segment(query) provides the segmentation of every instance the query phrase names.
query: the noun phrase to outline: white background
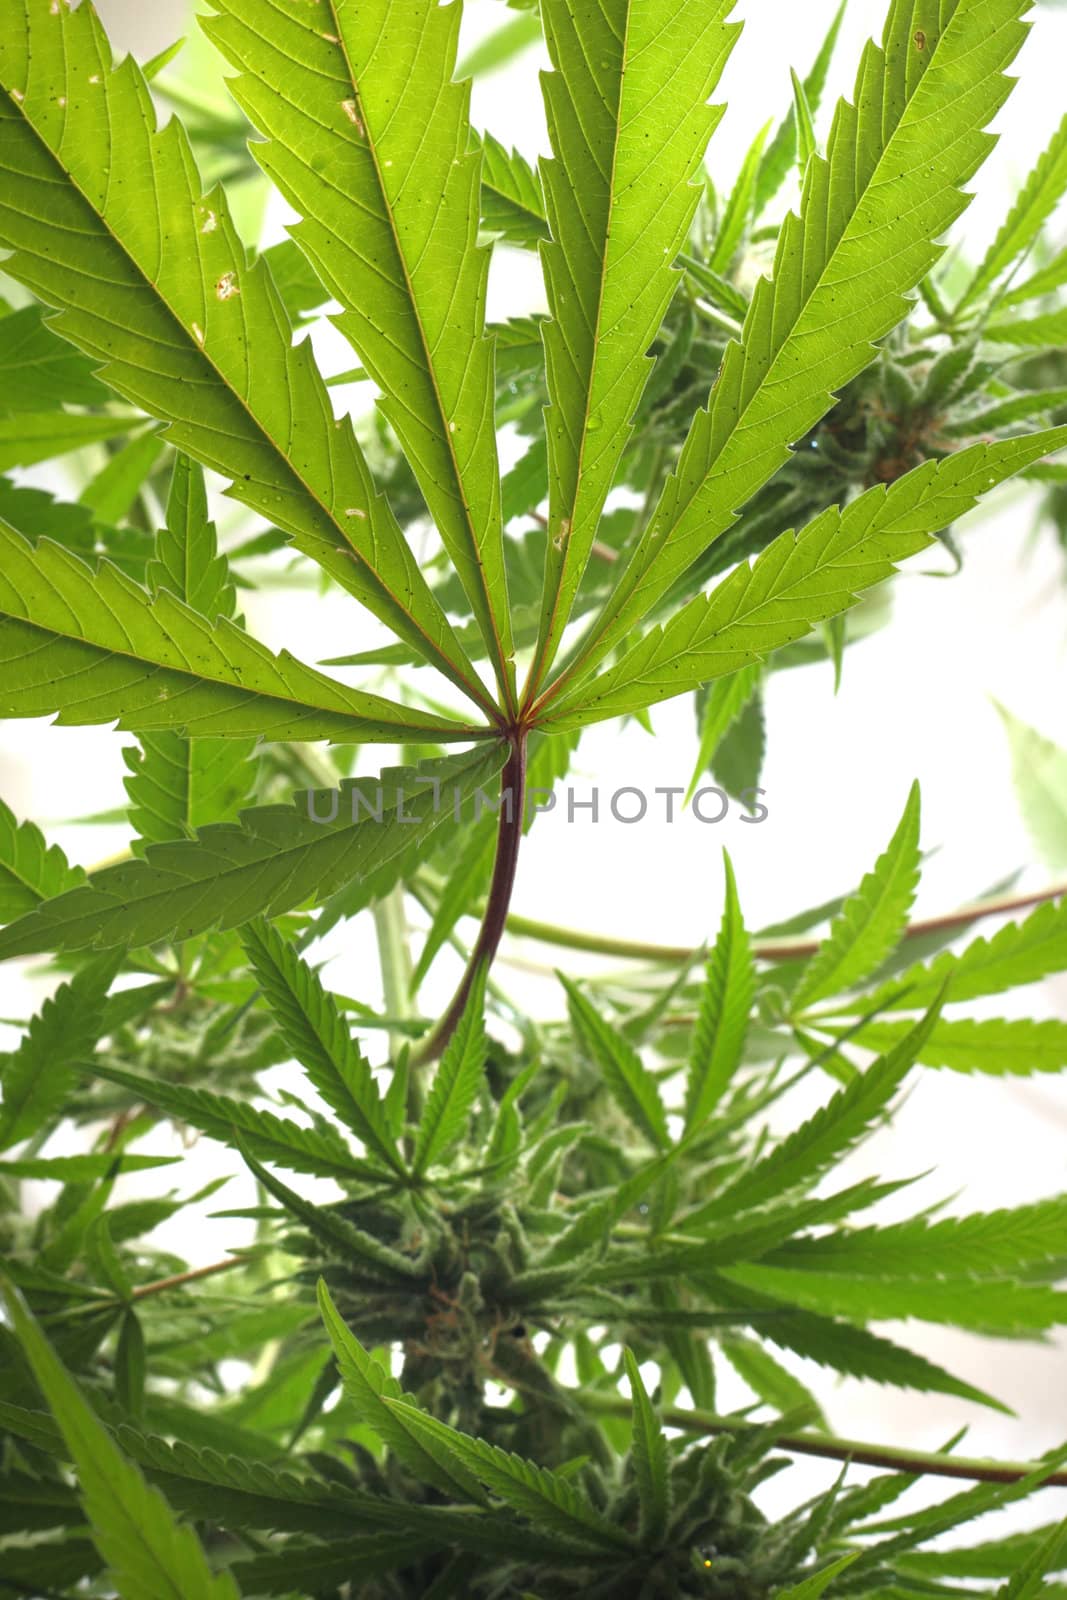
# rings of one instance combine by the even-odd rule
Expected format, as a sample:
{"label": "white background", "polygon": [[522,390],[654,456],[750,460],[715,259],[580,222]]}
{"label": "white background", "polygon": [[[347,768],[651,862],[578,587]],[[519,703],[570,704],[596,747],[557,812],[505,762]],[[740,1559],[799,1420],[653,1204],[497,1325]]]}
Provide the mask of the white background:
{"label": "white background", "polygon": [[[934,851],[921,891],[920,915],[966,902],[1033,858],[1019,818],[995,699],[1063,745],[1067,743],[1065,558],[1047,534],[1033,540],[1033,502],[1008,491],[993,514],[970,521],[962,576],[941,581],[924,575],[939,559],[920,558],[896,584],[892,628],[851,652],[836,699],[828,666],[775,675],[768,698],[769,753],[764,778],[770,817],[759,827],[662,821],[662,810],[627,828],[602,813],[599,825],[546,816],[525,845],[514,905],[523,914],[621,936],[696,944],[715,934],[721,893],[721,845],[733,855],[748,924],[756,928],[853,885],[892,833],[913,776],[923,785],[923,846]],[[894,1124],[856,1160],[856,1171],[898,1176],[938,1170],[908,1193],[906,1204],[958,1194],[955,1205],[990,1208],[1062,1190],[1067,1091],[1055,1080],[988,1081],[931,1073],[918,1081]],[[908,1395],[807,1373],[842,1433],[935,1449],[967,1422],[967,1452],[1026,1456],[1067,1438],[1067,1395],[1062,1350],[993,1342],[913,1325],[900,1331],[909,1343],[1017,1407],[1017,1420],[946,1399]],[[123,769],[117,738],[105,729],[50,729],[43,723],[7,723],[0,732],[0,792],[17,813],[42,819],[73,858],[88,864],[123,846],[122,830],[68,827],[63,819],[119,804]],[[741,0],[747,27],[720,92],[731,104],[709,157],[720,188],[729,183],[754,132],[788,102],[788,67],[806,72],[834,8],[828,0]],[[1003,135],[961,229],[973,254],[991,237],[1019,182],[1062,114],[1067,12],[1045,9],[1016,69],[1023,82],[999,122]],[[695,751],[688,700],[655,710],[656,742],[635,726],[595,728],[584,737],[573,782],[578,789],[687,784]],[[350,601],[304,589],[295,595],[266,592],[247,601],[249,625],[268,643],[313,660],[361,647],[361,622]],[[545,147],[535,51],[474,85],[473,120],[533,157]],[[188,29],[179,3],[98,0],[115,40],[147,55]],[[328,976],[336,986],[376,1004],[381,995],[368,915],[347,934]],[[509,250],[493,266],[491,315],[500,317],[542,307],[534,261]],[[855,0],[844,29],[832,92],[847,90],[862,39],[879,28],[883,6]],[[509,990],[546,1016],[560,1013],[560,997],[550,978],[500,967]],[[195,1261],[212,1259],[238,1240],[233,1223],[212,1223],[177,1242]],[[10,969],[3,972],[0,1015],[21,1016],[40,994],[40,982]],[[827,1476],[812,1463],[772,1485],[768,1504],[799,1498]],[[468,44],[509,14],[497,0],[469,0],[465,27]],[[1028,1015],[1067,1014],[1067,979],[1026,994]],[[448,995],[456,974],[443,958],[423,997],[429,1010]],[[219,1152],[207,1141],[190,1153],[186,1185],[201,1182]],[[513,943],[511,953],[551,968],[562,953]],[[336,369],[351,363],[326,336],[320,344]],[[1049,1493],[1041,1511],[1063,1515],[1065,1497]],[[1047,875],[1031,864],[1022,883],[1040,888]],[[597,966],[563,957],[573,971]],[[222,1199],[236,1204],[237,1184]]]}

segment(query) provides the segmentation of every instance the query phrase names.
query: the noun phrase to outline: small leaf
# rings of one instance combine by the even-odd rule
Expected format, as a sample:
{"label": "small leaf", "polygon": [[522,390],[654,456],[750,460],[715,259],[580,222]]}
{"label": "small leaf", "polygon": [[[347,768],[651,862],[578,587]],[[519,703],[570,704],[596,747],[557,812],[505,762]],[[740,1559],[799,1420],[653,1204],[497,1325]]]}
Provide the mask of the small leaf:
{"label": "small leaf", "polygon": [[794,1013],[820,999],[852,988],[876,970],[896,946],[907,923],[919,877],[920,793],[918,783],[913,783],[902,818],[886,850],[832,923],[828,936],[803,971],[790,999]]}
{"label": "small leaf", "polygon": [[318,1299],[322,1316],[335,1352],[345,1391],[361,1422],[373,1430],[418,1480],[436,1488],[449,1498],[484,1506],[485,1498],[474,1475],[458,1461],[441,1462],[437,1452],[427,1449],[419,1430],[412,1425],[410,1413],[420,1416],[413,1404],[401,1410],[397,1403],[406,1398],[400,1384],[373,1359],[341,1318],[323,1281],[318,1284]]}
{"label": "small leaf", "polygon": [[1002,706],[998,706],[1009,739],[1016,790],[1023,815],[1040,858],[1051,871],[1067,870],[1067,752],[1016,718]]}
{"label": "small leaf", "polygon": [[638,1054],[621,1033],[610,1026],[572,983],[560,974],[560,979],[566,991],[575,1027],[589,1052],[603,1073],[608,1088],[629,1120],[642,1131],[651,1144],[662,1151],[670,1145],[666,1114],[655,1079],[644,1066]]}
{"label": "small leaf", "polygon": [[725,852],[726,894],[720,930],[707,964],[698,1017],[694,1028],[687,1080],[685,1126],[687,1134],[695,1132],[714,1112],[741,1061],[755,989],[755,973],[750,944],[741,913],[733,867]]}
{"label": "small leaf", "polygon": [[343,1124],[361,1140],[371,1155],[397,1174],[404,1174],[404,1165],[387,1121],[377,1084],[332,996],[323,988],[319,978],[279,932],[260,919],[244,928],[241,941],[285,1040],[313,1084]]}
{"label": "small leaf", "polygon": [[623,1353],[626,1370],[630,1385],[632,1409],[631,1458],[637,1482],[641,1507],[639,1538],[644,1548],[659,1549],[668,1531],[672,1497],[666,1439],[643,1382],[638,1364],[628,1347]]}
{"label": "small leaf", "polygon": [[472,1105],[484,1078],[487,1050],[483,1019],[486,973],[484,966],[472,986],[462,1017],[448,1043],[436,1071],[419,1124],[412,1167],[413,1175],[421,1176],[432,1166],[441,1162],[466,1129]]}

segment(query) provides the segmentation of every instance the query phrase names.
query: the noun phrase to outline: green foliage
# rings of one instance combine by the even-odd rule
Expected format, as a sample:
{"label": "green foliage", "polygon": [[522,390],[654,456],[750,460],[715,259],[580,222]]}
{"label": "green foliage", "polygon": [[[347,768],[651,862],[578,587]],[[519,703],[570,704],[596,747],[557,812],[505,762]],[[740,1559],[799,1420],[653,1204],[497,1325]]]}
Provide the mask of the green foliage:
{"label": "green foliage", "polygon": [[[0,0],[0,714],[124,732],[126,850],[87,874],[0,799],[0,959],[50,956],[52,989],[0,1060],[0,1253],[9,1319],[0,1333],[0,1587],[57,1600],[252,1600],[816,1600],[1060,1594],[1067,1552],[1059,1524],[985,1540],[968,1525],[1039,1490],[1063,1460],[993,1464],[836,1436],[847,1403],[808,1371],[946,1397],[962,1416],[1003,1402],[912,1348],[910,1323],[1037,1341],[1067,1322],[1064,1197],[975,1212],[871,1171],[866,1145],[928,1070],[1014,1075],[1067,1068],[1067,1022],[1027,1015],[1028,986],[1067,970],[1067,899],[1055,892],[993,900],[909,925],[920,869],[920,792],[860,885],[757,935],[731,862],[706,945],[689,953],[514,921],[514,930],[614,956],[624,969],[562,978],[548,1017],[519,1008],[496,961],[536,804],[568,772],[586,725],[693,694],[694,771],[751,800],[774,727],[773,673],[824,660],[839,681],[855,644],[889,617],[883,594],[897,567],[939,540],[962,561],[965,520],[1011,477],[1041,484],[1043,520],[1063,526],[1065,257],[1055,214],[1065,186],[1065,122],[1040,157],[983,260],[947,236],[986,153],[1025,31],[1025,0],[890,0],[881,44],[864,48],[852,100],[821,109],[845,6],[733,174],[704,163],[738,30],[729,0],[526,0],[457,67],[461,0],[214,0],[185,56],[117,62],[88,0]],[[316,667],[258,642],[243,620],[277,583],[331,587],[382,630]],[[543,40],[549,155],[534,164],[470,120],[470,81]],[[1054,871],[1063,866],[1062,751],[1005,713],[1034,846]],[[536,251],[549,310],[486,322],[491,256]],[[805,1451],[842,1462],[841,1482],[766,1510],[763,1482]],[[174,1134],[211,1140],[211,1182],[186,1194]],[[308,330],[328,314],[355,351],[321,373]],[[258,229],[271,184],[296,214],[286,239],[261,250]],[[419,1009],[457,952],[466,966],[454,999],[432,1020]],[[223,1259],[183,1259],[174,1222],[224,1239]],[[63,498],[7,473],[63,459]],[[382,970],[381,1010],[358,942],[371,911]],[[918,1478],[973,1477],[959,1495],[904,1498]],[[751,1397],[731,1413],[715,1410],[724,1372]],[[367,379],[376,399],[353,420],[344,399]],[[390,745],[380,777],[362,746]],[[798,210],[774,206],[795,174]],[[887,1470],[857,1483],[853,1457]]]}

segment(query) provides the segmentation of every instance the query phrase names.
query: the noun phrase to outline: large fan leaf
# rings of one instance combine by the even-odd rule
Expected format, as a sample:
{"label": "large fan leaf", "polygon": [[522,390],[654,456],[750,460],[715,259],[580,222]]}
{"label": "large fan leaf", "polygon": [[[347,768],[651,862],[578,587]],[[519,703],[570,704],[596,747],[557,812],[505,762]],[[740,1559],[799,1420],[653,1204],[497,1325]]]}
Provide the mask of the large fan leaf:
{"label": "large fan leaf", "polygon": [[552,241],[542,250],[551,318],[543,326],[550,403],[546,415],[550,476],[549,526],[541,620],[530,685],[535,689],[554,657],[589,557],[599,518],[625,447],[651,364],[645,358],[679,280],[673,261],[688,232],[700,192],[692,180],[720,114],[707,105],[741,27],[724,22],[733,0],[685,0],[665,7],[638,0],[603,0],[597,5],[575,5],[572,0],[546,0],[541,10],[555,71],[542,80],[554,159],[540,164]]}
{"label": "large fan leaf", "polygon": [[30,717],[54,714],[64,724],[117,722],[120,727],[144,731],[171,728],[203,735],[394,742],[404,740],[469,739],[475,731],[349,688],[300,663],[286,652],[275,656],[223,616],[207,623],[165,587],[152,597],[108,561],[94,570],[77,556],[46,539],[34,546],[0,521],[0,717]]}
{"label": "large fan leaf", "polygon": [[383,498],[377,494],[347,418],[336,424],[307,340],[294,347],[286,313],[262,258],[249,265],[220,190],[204,196],[186,136],[175,120],[159,131],[145,79],[131,57],[113,68],[108,42],[92,8],[31,0],[7,9],[0,45],[1,239],[16,251],[4,268],[62,313],[50,325],[101,363],[99,377],[169,426],[170,440],[233,481],[231,493],[276,524],[399,635],[482,705],[488,700]]}
{"label": "large fan leaf", "polygon": [[83,886],[45,903],[0,932],[0,959],[38,951],[147,944],[166,939],[185,939],[210,929],[236,927],[258,915],[273,917],[312,898],[320,899],[354,880],[374,875],[386,889],[389,868],[421,846],[499,770],[504,752],[496,744],[462,756],[384,772],[379,780],[350,780],[338,791],[308,792],[293,805],[274,805],[244,811],[239,823],[205,827],[191,840],[148,846],[144,859],[104,868]]}
{"label": "large fan leaf", "polygon": [[310,8],[305,0],[212,0],[219,15],[205,23],[208,34],[242,74],[230,87],[267,142],[252,147],[262,166],[302,216],[292,233],[344,309],[338,321],[382,391],[382,409],[396,431],[483,630],[505,698],[512,694],[513,668],[495,439],[493,349],[485,334],[485,300],[489,253],[478,246],[481,157],[469,144],[469,83],[452,83],[461,8],[436,1],[334,0]]}
{"label": "large fan leaf", "polygon": [[869,43],[861,60],[853,103],[839,102],[825,159],[816,154],[808,165],[800,216],[789,213],[780,233],[773,275],[757,285],[740,340],[729,346],[707,410],[698,412],[675,471],[611,598],[581,645],[569,672],[595,664],[643,617],[711,541],[728,529],[745,503],[789,458],[790,449],[830,407],[831,396],[872,360],[876,343],[905,315],[909,291],[924,278],[940,254],[936,242],[967,205],[961,188],[983,161],[993,141],[984,131],[1011,89],[1004,70],[1024,42],[1026,0],[947,0],[937,9],[924,0],[893,0],[881,48]]}
{"label": "large fan leaf", "polygon": [[570,689],[545,716],[555,726],[575,726],[642,708],[738,669],[807,633],[813,625],[849,608],[866,589],[890,576],[898,562],[928,545],[933,534],[974,507],[983,492],[1067,443],[1067,429],[1060,428],[988,445],[976,445],[940,461],[928,461],[886,488],[875,486],[845,508],[830,507],[798,534],[781,534],[751,566],[742,562],[709,596],[697,596],[664,625],[649,632],[608,671]]}

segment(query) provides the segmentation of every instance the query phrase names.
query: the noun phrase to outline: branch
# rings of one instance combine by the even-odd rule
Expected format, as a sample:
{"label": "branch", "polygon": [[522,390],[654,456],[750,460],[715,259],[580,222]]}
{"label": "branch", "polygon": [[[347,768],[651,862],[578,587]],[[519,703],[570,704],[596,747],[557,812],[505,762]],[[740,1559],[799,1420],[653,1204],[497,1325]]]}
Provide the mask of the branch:
{"label": "branch", "polygon": [[440,1022],[414,1054],[413,1063],[417,1065],[436,1059],[446,1046],[462,1015],[478,973],[492,963],[508,920],[508,912],[514,885],[518,854],[523,832],[526,786],[527,730],[520,725],[511,735],[511,752],[502,771],[500,817],[492,881],[484,910],[481,928],[456,994]]}
{"label": "branch", "polygon": [[[625,959],[672,965],[685,965],[700,957],[702,947],[673,946],[621,939],[557,926],[549,923],[513,914],[508,916],[506,925],[509,933],[566,948]],[[931,933],[963,928],[981,918],[1027,910],[1067,894],[1067,882],[1024,895],[991,897],[953,911],[909,924],[903,932],[903,939],[919,938]],[[822,943],[820,939],[790,938],[763,940],[757,938],[752,941],[752,953],[763,962],[778,962],[805,959],[816,953]]]}
{"label": "branch", "polygon": [[[991,1483],[1015,1483],[1040,1470],[1040,1463],[994,1461],[921,1452],[813,1432],[780,1435],[775,1442],[777,1447],[792,1453],[925,1476],[932,1476]],[[698,1409],[667,1407],[660,1414],[665,1425],[698,1435],[744,1434],[753,1424]],[[630,1397],[586,1391],[581,1394],[581,1405],[600,1414],[630,1418],[632,1407]],[[1067,1488],[1067,1469],[1050,1472],[1037,1487]]]}
{"label": "branch", "polygon": [[248,1263],[248,1258],[242,1255],[230,1257],[224,1260],[205,1266],[188,1270],[184,1272],[134,1288],[130,1296],[131,1301],[137,1301],[161,1293],[183,1287],[189,1283],[222,1273]]}

